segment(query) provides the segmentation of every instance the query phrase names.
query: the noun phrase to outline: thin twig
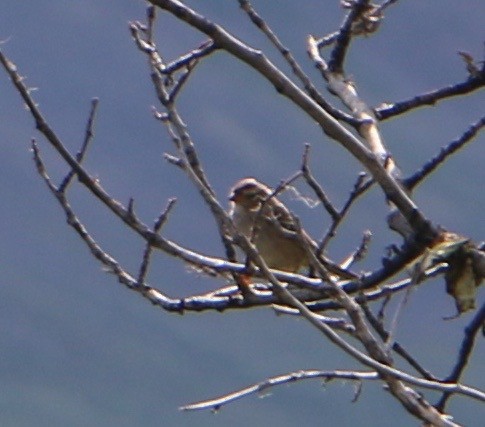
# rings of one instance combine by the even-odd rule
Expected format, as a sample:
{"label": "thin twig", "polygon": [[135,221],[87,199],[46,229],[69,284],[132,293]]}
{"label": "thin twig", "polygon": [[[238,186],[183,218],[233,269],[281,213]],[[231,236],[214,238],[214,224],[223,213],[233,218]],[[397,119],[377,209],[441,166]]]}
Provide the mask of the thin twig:
{"label": "thin twig", "polygon": [[[391,293],[387,293],[387,296],[385,293],[384,297],[380,303],[380,307],[377,313],[377,321],[381,324],[379,325],[383,326],[385,318],[386,309],[387,309],[392,299],[392,298],[395,294]],[[411,277],[410,279],[407,283],[406,289],[413,284],[413,281]],[[362,297],[364,298],[367,296],[363,292]],[[386,341],[388,336],[386,333]]]}
{"label": "thin twig", "polygon": [[[418,373],[422,375],[425,379],[433,381],[438,381],[438,378],[431,373],[420,365],[416,359],[412,357],[402,345],[398,342],[394,340],[391,347],[394,351],[413,367]],[[361,306],[370,324],[379,335],[383,341],[388,341],[389,334],[384,328],[381,321],[374,315],[365,301]]]}
{"label": "thin twig", "polygon": [[309,164],[309,158],[310,144],[306,143],[302,159],[301,171],[306,182],[313,190],[319,200],[321,201],[322,205],[326,210],[334,222],[340,220],[340,214],[334,206],[322,188],[313,175],[310,169]]}
{"label": "thin twig", "polygon": [[182,406],[178,409],[185,411],[202,410],[209,409],[214,412],[220,410],[222,406],[226,405],[244,397],[255,394],[263,394],[268,392],[268,390],[279,385],[292,383],[310,379],[320,379],[326,382],[337,379],[357,381],[370,380],[375,380],[379,379],[377,373],[372,371],[346,371],[340,370],[330,371],[308,370],[304,370],[278,376],[272,377],[243,389],[216,398]]}
{"label": "thin twig", "polygon": [[139,49],[145,53],[150,54],[153,65],[159,73],[166,76],[170,79],[177,72],[182,69],[186,69],[188,65],[194,61],[205,57],[211,54],[217,49],[212,39],[210,39],[204,42],[198,47],[183,55],[170,63],[166,64],[159,52],[155,52],[155,42],[153,38],[153,30],[156,18],[155,9],[152,5],[147,8],[147,17],[148,23],[146,26],[138,22],[130,23],[130,31]]}
{"label": "thin twig", "polygon": [[[137,282],[139,286],[143,286],[147,274],[153,248],[150,242],[151,241],[147,241],[143,255],[142,262],[139,270]],[[153,228],[153,232],[158,234],[163,226],[166,222],[169,214],[174,205],[177,199],[173,198],[168,200],[167,206],[164,210],[159,216],[155,222]]]}
{"label": "thin twig", "polygon": [[324,47],[329,46],[334,43],[339,35],[339,31],[335,31],[322,37],[317,39],[313,36],[310,36],[315,39],[316,45],[319,49],[320,49]]}
{"label": "thin twig", "polygon": [[358,247],[342,262],[339,264],[344,268],[349,268],[355,264],[355,263],[360,261],[365,258],[367,254],[372,234],[369,230],[363,232],[361,241]]}
{"label": "thin twig", "polygon": [[[94,123],[98,105],[99,105],[99,98],[94,98],[91,102],[91,108],[89,116],[87,121],[84,140],[80,150],[78,152],[75,157],[77,162],[81,164],[84,159],[87,149],[94,136]],[[71,169],[62,182],[59,187],[60,193],[65,191],[75,175],[75,171]]]}
{"label": "thin twig", "polygon": [[368,8],[369,0],[352,0],[352,6],[338,32],[338,34],[335,40],[335,45],[331,53],[331,58],[329,62],[329,70],[333,73],[343,73],[343,63],[350,43],[352,31],[352,26],[362,15],[364,11]]}
{"label": "thin twig", "polygon": [[471,125],[459,138],[451,142],[446,146],[441,148],[440,152],[422,166],[422,168],[411,176],[403,180],[403,183],[410,191],[418,185],[441,165],[445,162],[446,159],[473,139],[484,126],[485,128],[485,116]]}
{"label": "thin twig", "polygon": [[[479,309],[464,331],[464,335],[458,355],[456,363],[451,373],[444,381],[445,382],[455,383],[459,380],[468,364],[475,342],[477,335],[481,329],[485,328],[485,304],[483,304],[480,310]],[[439,402],[434,406],[441,412],[445,410],[448,401],[452,395],[452,393],[444,392]]]}
{"label": "thin twig", "polygon": [[390,324],[385,343],[387,348],[392,347],[394,342],[394,338],[396,334],[399,320],[405,307],[409,300],[411,293],[415,289],[418,282],[418,276],[414,275],[411,278],[411,282],[404,292],[404,294],[399,301],[394,311]]}
{"label": "thin twig", "polygon": [[152,43],[154,39],[154,30],[156,19],[156,8],[153,6],[148,6],[147,9],[147,23],[148,23],[146,32],[147,36],[147,40]]}
{"label": "thin twig", "polygon": [[187,63],[186,67],[184,71],[180,76],[174,83],[172,88],[168,95],[167,103],[174,103],[177,96],[180,92],[184,85],[188,80],[189,77],[195,68],[198,62],[199,61],[195,59],[188,63]]}
{"label": "thin twig", "polygon": [[485,86],[485,70],[482,69],[481,73],[474,77],[468,77],[464,82],[449,85],[414,97],[407,100],[392,103],[388,103],[380,107],[374,108],[374,112],[378,120],[382,121],[415,109],[425,106],[433,106],[438,102],[454,96],[466,95]]}
{"label": "thin twig", "polygon": [[199,48],[194,49],[186,54],[181,56],[175,60],[167,64],[165,64],[158,69],[161,74],[170,75],[179,70],[187,67],[191,63],[195,60],[208,56],[216,50],[216,47],[213,40],[207,40],[198,47]]}
{"label": "thin twig", "polygon": [[[396,294],[408,288],[412,283],[412,278],[401,279],[393,283],[385,284],[381,284],[378,288],[370,289],[366,286],[367,276],[362,277],[359,284],[352,282],[344,284],[341,287],[347,294],[352,295],[356,294],[356,301],[361,304],[367,301],[374,301],[381,300],[390,295]],[[319,312],[321,311],[338,310],[343,307],[338,302],[322,298],[322,300],[307,303],[307,305],[311,310]],[[448,269],[447,265],[443,263],[428,269],[424,272],[424,277],[429,278],[442,274]]]}
{"label": "thin twig", "polygon": [[[346,319],[342,317],[324,316],[320,314],[314,313],[315,316],[322,322],[330,326],[335,329],[349,334],[353,336],[355,335],[355,327]],[[291,307],[274,304],[273,308],[278,316],[284,314],[284,315],[301,316],[300,310]]]}
{"label": "thin twig", "polygon": [[352,190],[350,193],[348,198],[334,220],[330,225],[328,229],[319,243],[319,251],[323,251],[327,246],[332,238],[335,237],[337,229],[344,219],[353,203],[371,187],[374,182],[375,181],[370,178],[364,173],[360,173],[357,178]]}

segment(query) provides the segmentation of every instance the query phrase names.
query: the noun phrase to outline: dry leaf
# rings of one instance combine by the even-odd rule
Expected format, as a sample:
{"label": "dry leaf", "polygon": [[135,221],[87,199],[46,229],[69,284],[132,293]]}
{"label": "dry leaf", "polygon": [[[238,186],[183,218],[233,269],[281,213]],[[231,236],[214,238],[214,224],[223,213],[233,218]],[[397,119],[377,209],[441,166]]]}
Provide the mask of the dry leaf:
{"label": "dry leaf", "polygon": [[446,287],[447,293],[453,297],[459,314],[475,308],[476,291],[483,279],[483,269],[480,263],[483,262],[483,257],[478,257],[476,252],[481,253],[472,242],[468,239],[451,232],[443,232],[431,247],[427,248],[425,252],[416,260],[412,263],[412,275],[416,284],[424,277],[424,271],[440,262],[446,262],[448,265],[448,269],[445,275]]}
{"label": "dry leaf", "polygon": [[459,314],[475,308],[475,301],[477,288],[481,284],[483,277],[479,275],[477,270],[474,266],[474,259],[471,252],[474,247],[471,242],[467,242],[447,258],[447,262],[449,267],[445,275],[446,285],[447,292],[455,299],[456,306]]}

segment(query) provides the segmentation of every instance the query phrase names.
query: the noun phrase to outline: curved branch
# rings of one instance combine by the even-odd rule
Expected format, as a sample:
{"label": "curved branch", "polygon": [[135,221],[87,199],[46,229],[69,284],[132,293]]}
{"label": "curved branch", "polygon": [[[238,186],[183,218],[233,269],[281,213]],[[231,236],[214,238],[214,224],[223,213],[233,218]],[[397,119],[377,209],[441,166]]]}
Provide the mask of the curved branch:
{"label": "curved branch", "polygon": [[340,370],[330,371],[308,370],[303,370],[297,372],[271,377],[265,380],[231,393],[226,394],[220,397],[185,405],[178,409],[185,411],[202,410],[209,409],[213,411],[217,411],[223,406],[250,395],[257,394],[263,394],[269,389],[284,384],[292,383],[310,379],[322,379],[326,382],[336,379],[357,381],[372,380],[379,380],[378,373],[371,371],[348,371]]}

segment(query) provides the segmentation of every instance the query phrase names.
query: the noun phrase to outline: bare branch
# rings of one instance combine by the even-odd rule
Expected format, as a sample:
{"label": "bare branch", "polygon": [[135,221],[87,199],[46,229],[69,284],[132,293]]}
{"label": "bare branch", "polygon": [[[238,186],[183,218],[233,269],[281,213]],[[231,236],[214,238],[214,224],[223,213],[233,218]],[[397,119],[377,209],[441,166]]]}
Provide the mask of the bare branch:
{"label": "bare branch", "polygon": [[363,259],[367,254],[372,234],[369,230],[364,230],[362,238],[360,244],[353,253],[351,253],[341,265],[345,268],[350,268],[354,264],[359,261]]}
{"label": "bare branch", "polygon": [[184,71],[178,79],[178,80],[174,82],[173,87],[168,95],[167,103],[171,104],[174,103],[177,96],[178,95],[194,69],[198,62],[198,60],[194,60],[189,62],[186,67]]}
{"label": "bare branch", "polygon": [[179,70],[185,68],[194,61],[209,55],[215,51],[216,47],[212,40],[208,40],[203,43],[197,48],[182,56],[168,64],[165,64],[159,68],[160,73],[170,75]]}
{"label": "bare branch", "polygon": [[402,181],[406,188],[412,189],[418,185],[427,177],[441,165],[445,162],[446,159],[473,139],[485,125],[485,116],[471,125],[459,138],[451,142],[446,146],[441,149],[439,153],[426,163],[425,163],[421,169],[411,176]]}
{"label": "bare branch", "polygon": [[[83,160],[86,153],[88,147],[94,136],[94,132],[93,130],[95,117],[99,103],[99,98],[94,98],[91,103],[91,109],[86,126],[85,137],[81,148],[76,155],[77,162],[81,164]],[[74,169],[72,169],[66,176],[62,183],[60,184],[59,189],[60,192],[64,192],[72,180],[75,175]]]}
{"label": "bare branch", "polygon": [[154,29],[156,18],[156,8],[152,6],[148,6],[147,9],[147,23],[148,23],[146,31],[148,40],[151,41],[154,39]]}
{"label": "bare branch", "polygon": [[[314,316],[323,323],[328,325],[334,329],[339,330],[353,336],[355,335],[355,328],[349,321],[342,317],[324,316],[320,314],[314,313]],[[300,310],[291,307],[274,304],[273,307],[277,315],[283,315],[281,314],[296,316],[301,316]]]}
{"label": "bare branch", "polygon": [[[152,252],[152,247],[150,243],[151,242],[147,242],[144,253],[138,276],[137,282],[141,287],[145,281]],[[154,233],[159,233],[161,229],[166,222],[168,218],[169,213],[175,204],[176,200],[177,199],[173,198],[169,199],[168,203],[165,209],[159,216],[155,222],[153,229]]]}
{"label": "bare branch", "polygon": [[361,173],[358,177],[350,194],[347,200],[342,208],[338,213],[338,217],[331,223],[328,229],[319,244],[319,251],[323,251],[325,249],[332,238],[335,237],[337,229],[344,219],[353,203],[371,187],[374,182],[373,180],[368,178],[365,173]]}
{"label": "bare branch", "polygon": [[352,0],[348,2],[350,10],[345,19],[338,32],[338,34],[335,40],[335,45],[332,51],[329,66],[330,73],[343,73],[343,63],[350,43],[353,25],[357,20],[361,18],[364,13],[369,7],[369,0]]}
{"label": "bare branch", "polygon": [[304,178],[308,185],[311,187],[322,204],[331,217],[334,223],[341,219],[340,214],[331,202],[329,198],[325,193],[323,189],[314,177],[308,165],[309,161],[309,157],[310,145],[307,143],[305,146],[304,154],[303,154],[301,170]]}
{"label": "bare branch", "polygon": [[[475,343],[476,337],[480,330],[485,328],[485,305],[484,303],[472,319],[469,324],[465,329],[464,336],[455,366],[449,376],[443,382],[458,382],[464,371],[467,366]],[[435,406],[439,411],[444,411],[447,403],[452,394],[452,393],[445,392],[439,401]]]}
{"label": "bare branch", "polygon": [[358,381],[369,380],[375,380],[379,379],[377,373],[370,371],[344,371],[340,370],[332,371],[304,370],[265,379],[266,380],[240,390],[212,399],[191,404],[180,407],[179,409],[185,411],[202,410],[209,409],[212,411],[216,411],[220,410],[222,406],[226,405],[244,397],[255,394],[260,395],[268,392],[268,390],[277,386],[301,381],[311,379],[320,379],[326,382],[337,379]]}
{"label": "bare branch", "polygon": [[[342,288],[347,294],[352,295],[357,294],[356,300],[359,304],[363,304],[369,301],[376,301],[404,290],[411,286],[413,282],[412,278],[408,278],[400,280],[394,283],[386,284],[382,284],[379,288],[373,289],[367,286],[367,277],[373,276],[375,274],[371,272],[370,276],[364,276],[361,280],[361,285],[353,282],[347,283],[342,285]],[[322,300],[307,303],[307,306],[313,311],[321,312],[319,311],[337,310],[342,308],[342,305],[336,301],[330,301],[321,299]],[[424,277],[428,278],[434,277],[445,272],[447,268],[446,264],[443,263],[425,270]]]}
{"label": "bare branch", "polygon": [[416,96],[407,100],[383,105],[373,109],[378,120],[382,121],[423,106],[433,106],[438,102],[445,99],[456,96],[469,94],[476,90],[485,86],[485,70],[482,69],[481,74],[474,77],[469,77],[466,81],[456,84],[452,84],[445,87]]}

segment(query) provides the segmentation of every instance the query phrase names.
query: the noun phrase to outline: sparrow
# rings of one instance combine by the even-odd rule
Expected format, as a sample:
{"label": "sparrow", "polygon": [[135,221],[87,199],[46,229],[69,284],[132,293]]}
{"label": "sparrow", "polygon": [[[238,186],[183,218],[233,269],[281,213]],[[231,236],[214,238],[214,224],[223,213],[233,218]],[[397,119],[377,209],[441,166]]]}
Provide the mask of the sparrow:
{"label": "sparrow", "polygon": [[[309,244],[313,251],[317,251],[317,245],[306,232],[302,231],[302,238],[298,236],[298,231],[291,211],[273,194],[273,190],[256,179],[249,177],[240,180],[233,185],[229,195],[230,205],[229,214],[237,230],[251,240],[269,268],[294,273],[310,266],[310,258],[305,246],[304,240]],[[322,263],[331,273],[346,279],[356,279],[356,275],[339,267],[323,257],[318,256]]]}

